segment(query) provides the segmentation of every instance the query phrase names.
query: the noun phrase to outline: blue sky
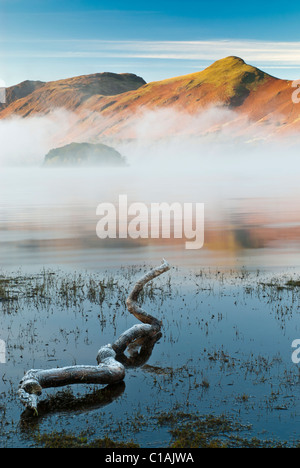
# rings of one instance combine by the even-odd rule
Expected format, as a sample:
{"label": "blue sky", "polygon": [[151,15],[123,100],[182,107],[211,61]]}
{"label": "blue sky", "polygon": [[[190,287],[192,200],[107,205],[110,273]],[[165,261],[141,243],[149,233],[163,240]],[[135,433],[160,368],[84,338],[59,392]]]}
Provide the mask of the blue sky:
{"label": "blue sky", "polygon": [[54,80],[71,76],[105,71],[120,72],[132,72],[144,77],[147,81],[158,80],[203,69],[217,59],[230,55],[239,55],[249,63],[264,69],[269,73],[282,78],[296,79],[300,77],[300,7],[298,2],[266,2],[254,0],[250,2],[214,1],[158,1],[144,2],[138,1],[46,0],[0,0],[0,78],[10,85],[26,79]]}

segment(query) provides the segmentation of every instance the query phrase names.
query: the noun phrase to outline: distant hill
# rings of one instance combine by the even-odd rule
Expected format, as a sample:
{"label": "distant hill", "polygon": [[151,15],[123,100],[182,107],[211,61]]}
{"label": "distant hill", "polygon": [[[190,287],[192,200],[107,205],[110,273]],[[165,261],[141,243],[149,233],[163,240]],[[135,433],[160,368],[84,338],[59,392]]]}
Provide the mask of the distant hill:
{"label": "distant hill", "polygon": [[24,81],[24,82],[8,88],[6,88],[6,102],[7,103],[3,104],[0,103],[0,110],[1,110],[18,100],[28,96],[29,95],[36,90],[41,88],[41,87],[45,85],[46,84],[40,81]]}
{"label": "distant hill", "polygon": [[141,114],[149,110],[153,111],[166,109],[182,111],[190,115],[201,114],[212,106],[236,111],[237,119],[249,119],[250,124],[263,128],[266,133],[272,134],[284,131],[300,131],[299,105],[292,103],[292,81],[278,79],[246,63],[240,58],[232,56],[219,60],[202,71],[161,81],[146,84],[142,78],[130,74],[118,75],[108,73],[84,76],[45,84],[27,96],[13,102],[0,112],[0,119],[16,115],[24,117],[47,114],[56,109],[61,108],[74,112],[76,122],[66,137],[66,142],[81,138],[87,141],[101,141],[105,136],[124,139],[135,138],[132,124],[139,122]]}
{"label": "distant hill", "polygon": [[121,154],[111,147],[103,144],[73,143],[63,147],[51,150],[45,157],[44,166],[47,167],[78,167],[87,166],[116,167],[118,166],[122,167],[126,166],[126,161]]}

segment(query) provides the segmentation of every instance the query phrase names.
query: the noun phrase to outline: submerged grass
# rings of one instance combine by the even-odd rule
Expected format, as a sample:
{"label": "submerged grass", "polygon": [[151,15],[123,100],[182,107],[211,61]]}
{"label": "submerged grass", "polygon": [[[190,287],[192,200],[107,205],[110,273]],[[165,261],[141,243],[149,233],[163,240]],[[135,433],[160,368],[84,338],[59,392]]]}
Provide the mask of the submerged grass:
{"label": "submerged grass", "polygon": [[[233,415],[241,414],[244,421],[250,412],[252,418],[262,418],[262,414],[286,416],[295,418],[297,405],[295,390],[300,383],[296,368],[290,369],[279,351],[276,355],[264,353],[265,348],[257,350],[251,346],[251,352],[242,349],[249,337],[236,324],[242,325],[241,317],[245,310],[245,304],[249,300],[248,315],[260,302],[262,311],[278,329],[283,330],[299,311],[298,277],[284,276],[270,279],[241,270],[228,273],[199,270],[178,278],[175,272],[145,288],[140,298],[145,307],[162,318],[164,326],[163,338],[156,348],[156,359],[142,365],[138,372],[128,371],[126,381],[130,386],[136,377],[137,387],[145,382],[150,399],[130,401],[133,388],[125,392],[125,385],[107,389],[92,388],[86,396],[81,393],[75,395],[68,389],[61,391],[56,390],[39,404],[40,419],[21,418],[22,438],[27,438],[28,444],[50,448],[129,448],[143,446],[143,433],[167,448],[215,448],[248,447],[261,448],[299,446],[290,442],[271,440],[272,432],[268,439],[262,441],[250,427],[236,423]],[[87,364],[103,341],[115,339],[131,319],[126,309],[126,297],[135,280],[150,268],[146,265],[121,269],[115,273],[69,273],[46,270],[34,275],[16,274],[0,274],[0,312],[8,332],[7,349],[10,363],[0,382],[5,390],[0,394],[3,423],[0,427],[0,446],[15,436],[5,433],[7,427],[16,427],[10,414],[18,417],[20,408],[16,406],[18,380],[8,374],[11,368],[21,369],[20,374],[39,360],[38,365],[44,368],[73,364]],[[122,401],[126,412],[124,419],[99,412],[114,401]],[[218,341],[221,337],[219,330],[232,336],[233,347]],[[95,424],[95,433],[82,432],[88,420],[90,428]],[[189,347],[190,336],[198,338],[194,348]],[[49,327],[49,331],[39,336],[39,330]],[[168,409],[174,402],[178,402],[178,408]],[[219,410],[227,415],[216,416],[215,412]],[[91,354],[87,353],[93,335]],[[56,429],[53,433],[53,421],[57,422]],[[214,415],[207,415],[214,406]],[[233,311],[233,320],[227,316]],[[192,411],[200,409],[203,415]],[[203,403],[209,405],[202,411]],[[257,335],[249,338],[254,342]]]}
{"label": "submerged grass", "polygon": [[170,433],[172,437],[169,447],[177,449],[180,448],[285,448],[289,447],[298,448],[299,444],[290,445],[288,442],[280,442],[272,440],[267,440],[259,439],[250,435],[242,437],[243,432],[251,432],[251,426],[243,426],[232,418],[224,415],[219,416],[211,415],[202,416],[197,413],[187,413],[172,411],[158,416],[158,424],[162,425],[166,425],[170,427]]}
{"label": "submerged grass", "polygon": [[132,448],[140,448],[140,446],[132,441],[128,442],[122,442],[114,441],[108,437],[101,439],[96,439],[89,442],[87,435],[83,433],[82,435],[77,436],[70,434],[58,432],[52,432],[54,433],[39,435],[35,436],[35,440],[37,444],[43,447],[48,449],[59,448],[77,448],[87,448],[91,449],[96,448],[123,448],[127,449]]}
{"label": "submerged grass", "polygon": [[[117,295],[119,300],[125,304],[127,291],[124,288],[124,281],[127,285],[137,272],[132,268],[125,278],[115,280],[111,273],[107,273],[101,275],[86,273],[86,274],[74,272],[69,274],[50,270],[44,270],[39,274],[31,276],[27,275],[10,275],[0,276],[0,301],[5,302],[18,301],[24,300],[35,305],[54,305],[69,308],[77,305],[82,302],[88,300],[91,304],[102,305],[105,301],[109,302],[113,295]],[[151,284],[142,291],[139,302],[143,302],[148,299],[152,300],[157,296],[157,291],[164,291],[153,284]],[[163,295],[168,295],[166,290]]]}
{"label": "submerged grass", "polygon": [[[188,413],[172,410],[170,412],[157,415],[151,419],[156,421],[157,426],[163,426],[167,427],[171,437],[170,443],[162,448],[180,449],[207,448],[300,448],[299,444],[291,444],[274,440],[265,440],[254,437],[241,435],[245,432],[250,432],[251,426],[243,426],[239,423],[223,415],[218,417],[213,415],[200,416],[199,414],[192,413]],[[47,448],[141,448],[139,444],[132,440],[127,442],[121,441],[116,441],[107,436],[101,439],[96,438],[92,435],[87,433],[82,433],[77,436],[73,434],[64,432],[54,432],[47,434],[35,434],[34,438],[38,445]]]}

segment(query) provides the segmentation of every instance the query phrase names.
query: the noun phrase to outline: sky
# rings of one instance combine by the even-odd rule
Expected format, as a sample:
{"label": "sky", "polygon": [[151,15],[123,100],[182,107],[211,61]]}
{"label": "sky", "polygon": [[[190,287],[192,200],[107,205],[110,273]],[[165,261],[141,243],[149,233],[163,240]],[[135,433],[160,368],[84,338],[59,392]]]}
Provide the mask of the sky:
{"label": "sky", "polygon": [[0,82],[10,86],[26,79],[48,81],[86,74],[108,71],[119,73],[135,73],[149,82],[200,71],[218,59],[231,55],[235,55],[277,77],[288,79],[300,79],[300,6],[299,2],[257,1],[246,2],[226,1],[199,1],[183,0],[143,2],[139,1],[49,0],[0,0]]}

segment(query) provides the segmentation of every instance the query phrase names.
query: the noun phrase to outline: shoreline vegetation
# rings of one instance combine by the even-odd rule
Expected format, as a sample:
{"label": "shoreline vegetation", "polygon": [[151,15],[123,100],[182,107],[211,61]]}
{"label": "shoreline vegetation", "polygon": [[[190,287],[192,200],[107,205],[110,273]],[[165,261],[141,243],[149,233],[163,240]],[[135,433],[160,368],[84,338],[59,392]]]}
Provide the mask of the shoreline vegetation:
{"label": "shoreline vegetation", "polygon": [[[107,336],[128,321],[125,304],[130,284],[150,267],[145,265],[120,268],[117,273],[110,271],[104,273],[70,272],[43,270],[37,274],[11,273],[0,273],[0,315],[13,331],[13,321],[17,324],[19,336],[15,341],[8,339],[8,360],[2,380],[6,388],[0,395],[0,447],[8,447],[13,439],[19,440],[21,427],[22,445],[51,448],[132,448],[153,447],[158,437],[150,444],[143,441],[143,433],[163,433],[159,448],[300,448],[300,443],[296,434],[288,439],[257,431],[254,425],[256,412],[270,414],[291,412],[291,418],[296,417],[296,387],[299,383],[299,373],[292,376],[290,370],[284,367],[281,375],[278,369],[282,364],[279,357],[246,355],[238,359],[223,348],[204,349],[199,357],[207,366],[205,371],[190,359],[183,365],[166,364],[166,360],[160,363],[161,348],[155,359],[136,367],[151,388],[148,404],[135,402],[136,412],[128,411],[113,421],[105,413],[112,403],[131,395],[131,380],[134,375],[129,372],[124,383],[103,388],[88,386],[85,393],[75,393],[68,387],[45,397],[39,404],[39,418],[25,411],[20,418],[20,408],[17,397],[17,379],[9,375],[11,365],[18,369],[27,367],[28,362],[22,364],[28,346],[37,354],[47,354],[49,361],[59,362],[59,340],[64,341],[63,350],[73,334],[76,339],[77,361],[81,355],[80,336],[85,333],[85,342],[89,340],[88,314],[97,311],[97,319],[103,331],[108,327]],[[183,319],[192,322],[190,311],[192,304],[187,301],[186,291],[182,286],[185,282],[193,285],[193,297],[209,296],[212,302],[214,295],[226,301],[229,296],[239,300],[229,288],[240,288],[244,298],[266,301],[274,307],[276,324],[283,330],[293,315],[292,306],[298,307],[300,279],[297,275],[266,277],[261,272],[233,271],[228,273],[201,270],[182,275],[177,283],[171,275],[147,285],[141,294],[141,303],[160,311],[165,328],[166,341],[171,339],[179,357],[182,349],[177,349],[174,336],[177,325],[177,317],[168,317],[169,306],[180,301]],[[254,398],[253,393],[242,393],[239,385],[224,383],[218,385],[230,385],[234,404],[227,404],[225,412],[218,408],[211,413],[197,408],[192,401],[191,392],[198,394],[198,404],[214,389],[213,377],[215,373],[245,380],[252,376],[257,389],[272,390],[267,399],[259,400],[259,390]],[[56,335],[52,323],[49,329],[49,342],[45,343],[44,338],[39,336],[38,321],[49,327],[47,320],[63,312],[67,311],[75,330],[58,324]],[[198,319],[199,333],[208,333],[209,327],[215,327],[215,311],[211,310],[209,318]],[[158,394],[168,393],[169,403],[161,407],[158,401],[151,402],[153,388]],[[82,422],[89,414],[96,422],[86,427]],[[53,421],[62,423],[66,418],[67,423],[53,429]],[[86,330],[80,329],[80,323],[86,323]],[[170,397],[176,393],[176,404]],[[218,321],[222,322],[224,317],[219,316]],[[58,349],[50,351],[52,345]],[[241,333],[237,328],[236,336]],[[31,311],[27,319],[27,311]]]}
{"label": "shoreline vegetation", "polygon": [[70,167],[127,167],[126,159],[117,151],[110,146],[102,144],[78,143],[71,143],[71,144],[51,150],[45,157],[43,167],[49,168]]}
{"label": "shoreline vegetation", "polygon": [[[161,448],[182,449],[209,448],[300,448],[300,443],[291,444],[274,440],[265,440],[254,437],[242,435],[252,428],[244,426],[232,419],[223,415],[219,417],[209,415],[201,417],[200,415],[192,413],[183,413],[172,409],[169,413],[162,413],[154,417],[149,425],[156,426],[166,427],[170,435],[170,443]],[[39,435],[35,435],[34,438],[38,445],[45,448],[143,448],[132,439],[126,442],[113,440],[108,436],[102,439],[95,438],[92,434],[87,433],[83,433],[77,436],[71,433],[64,432],[60,433],[55,431],[51,433]],[[136,418],[136,421],[132,421],[137,432],[140,424]]]}

